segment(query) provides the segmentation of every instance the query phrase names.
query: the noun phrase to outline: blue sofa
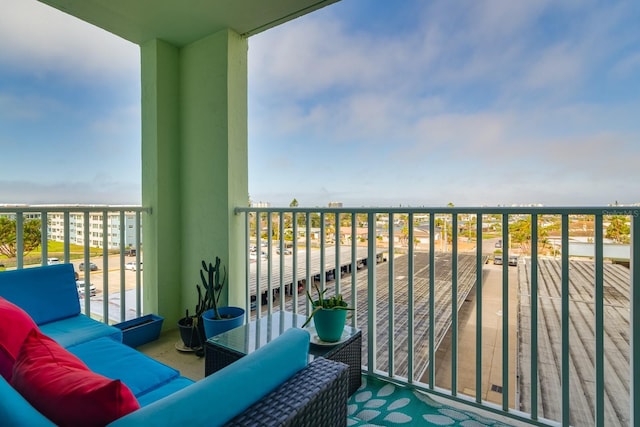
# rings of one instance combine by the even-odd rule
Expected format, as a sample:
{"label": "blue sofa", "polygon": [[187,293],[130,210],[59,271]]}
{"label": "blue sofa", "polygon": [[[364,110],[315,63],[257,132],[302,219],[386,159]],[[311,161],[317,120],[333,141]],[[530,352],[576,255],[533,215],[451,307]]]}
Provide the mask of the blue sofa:
{"label": "blue sofa", "polygon": [[[161,426],[190,425],[243,425],[246,419],[273,417],[277,412],[268,401],[280,402],[280,414],[264,425],[297,425],[293,417],[306,414],[324,425],[344,425],[346,421],[346,381],[347,366],[320,358],[308,365],[309,334],[304,330],[292,329],[266,346],[208,377],[196,382],[181,376],[178,371],[153,359],[122,343],[122,330],[82,315],[72,264],[55,265],[0,272],[0,297],[21,308],[33,319],[42,333],[51,338],[82,361],[90,370],[107,378],[121,381],[133,394],[140,407],[108,424],[115,427],[148,425]],[[13,387],[12,383],[0,376],[0,419],[3,425],[49,426],[54,424],[41,413]],[[316,396],[324,394],[334,401],[328,404]],[[333,418],[317,418],[317,413],[333,413]],[[305,398],[304,388],[310,385],[312,389]],[[281,404],[290,401],[290,407]],[[259,415],[262,410],[267,416]]]}

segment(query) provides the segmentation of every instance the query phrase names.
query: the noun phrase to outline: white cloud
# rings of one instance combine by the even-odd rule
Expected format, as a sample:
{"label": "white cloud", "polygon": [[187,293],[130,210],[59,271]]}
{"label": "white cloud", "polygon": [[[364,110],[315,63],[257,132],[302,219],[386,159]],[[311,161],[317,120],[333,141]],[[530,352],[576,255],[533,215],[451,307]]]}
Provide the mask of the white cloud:
{"label": "white cloud", "polygon": [[116,79],[125,74],[136,73],[139,68],[139,50],[137,46],[103,30],[61,12],[36,0],[0,0],[0,53],[0,64],[5,68],[9,67],[23,73],[45,74],[50,72],[65,73],[72,79],[81,78],[86,79],[100,75]]}

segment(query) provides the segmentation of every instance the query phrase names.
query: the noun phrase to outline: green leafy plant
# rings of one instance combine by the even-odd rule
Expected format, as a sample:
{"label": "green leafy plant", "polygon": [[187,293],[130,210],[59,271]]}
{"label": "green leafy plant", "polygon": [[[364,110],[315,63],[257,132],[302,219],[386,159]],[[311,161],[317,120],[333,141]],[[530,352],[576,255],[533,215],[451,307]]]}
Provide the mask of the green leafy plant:
{"label": "green leafy plant", "polygon": [[348,303],[344,300],[342,295],[340,294],[335,295],[328,298],[324,298],[324,295],[327,289],[321,291],[316,283],[314,283],[314,287],[318,296],[318,298],[314,300],[309,291],[306,292],[308,298],[311,303],[313,309],[306,321],[302,326],[303,328],[308,325],[315,314],[319,311],[323,309],[348,310],[353,310],[353,308],[348,307]]}
{"label": "green leafy plant", "polygon": [[218,310],[219,299],[227,278],[226,268],[222,266],[220,258],[216,256],[215,264],[207,263],[203,260],[200,275],[202,283],[202,288],[197,284],[198,298],[198,303],[196,307],[196,314],[199,318],[206,310],[213,309],[214,313],[214,318],[218,320],[222,318]]}

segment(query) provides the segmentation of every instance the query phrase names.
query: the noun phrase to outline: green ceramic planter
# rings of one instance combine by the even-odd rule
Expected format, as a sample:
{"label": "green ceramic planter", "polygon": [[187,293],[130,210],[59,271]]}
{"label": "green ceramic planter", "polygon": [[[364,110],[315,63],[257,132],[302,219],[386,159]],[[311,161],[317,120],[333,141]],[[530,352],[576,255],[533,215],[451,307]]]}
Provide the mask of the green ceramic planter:
{"label": "green ceramic planter", "polygon": [[340,340],[342,336],[346,322],[347,310],[337,309],[320,309],[313,317],[314,325],[318,336],[322,341],[329,342],[336,342]]}

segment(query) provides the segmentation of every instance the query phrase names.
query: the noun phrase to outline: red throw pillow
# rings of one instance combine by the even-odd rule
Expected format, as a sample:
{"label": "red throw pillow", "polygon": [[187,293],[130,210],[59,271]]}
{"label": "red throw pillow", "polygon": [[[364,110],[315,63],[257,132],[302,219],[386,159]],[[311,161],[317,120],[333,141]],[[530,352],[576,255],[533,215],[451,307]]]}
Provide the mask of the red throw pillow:
{"label": "red throw pillow", "polygon": [[130,389],[119,380],[113,380],[91,372],[82,361],[48,337],[34,329],[27,337],[15,362],[12,384],[17,391],[39,411],[58,426],[103,426],[139,408],[139,404]]}
{"label": "red throw pillow", "polygon": [[32,329],[37,329],[37,325],[26,312],[19,307],[1,297],[0,298],[0,374],[10,383],[13,369],[14,363],[25,339]]}

